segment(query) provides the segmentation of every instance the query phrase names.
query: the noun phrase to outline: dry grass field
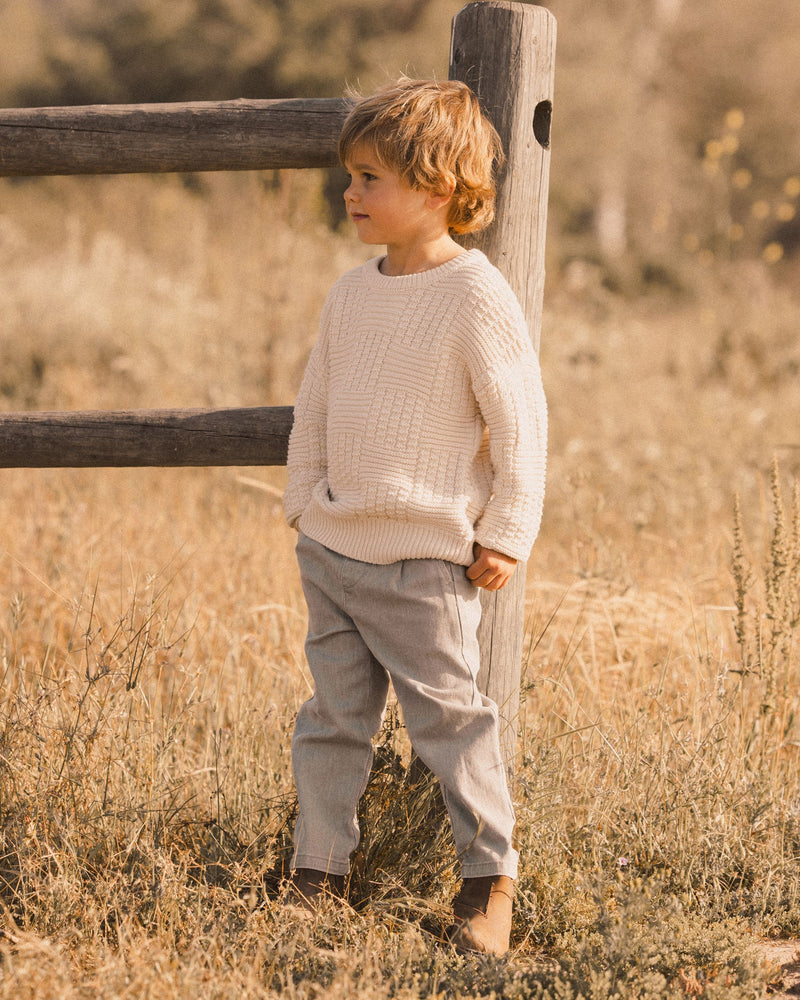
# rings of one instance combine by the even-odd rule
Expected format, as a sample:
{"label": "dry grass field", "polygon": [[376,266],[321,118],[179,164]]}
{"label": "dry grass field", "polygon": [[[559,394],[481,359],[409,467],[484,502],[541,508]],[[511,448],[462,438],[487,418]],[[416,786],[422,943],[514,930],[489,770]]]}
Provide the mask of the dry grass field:
{"label": "dry grass field", "polygon": [[[542,360],[551,415],[549,482],[543,529],[528,569],[528,617],[516,793],[522,866],[511,956],[502,962],[459,957],[435,939],[454,880],[452,851],[432,789],[412,786],[402,725],[389,713],[364,811],[348,907],[299,926],[281,910],[279,889],[293,812],[289,740],[294,713],[310,689],[303,658],[304,612],[289,531],[281,520],[281,469],[0,470],[0,999],[105,1000],[120,998],[456,998],[756,997],[791,985],[759,940],[800,937],[800,412],[797,298],[759,264],[695,267],[690,287],[628,300],[611,293],[589,265],[554,266],[546,297]],[[364,259],[365,248],[316,224],[318,192],[313,181],[253,176],[57,179],[0,186],[0,406],[6,410],[292,403],[327,287],[343,269]]]}

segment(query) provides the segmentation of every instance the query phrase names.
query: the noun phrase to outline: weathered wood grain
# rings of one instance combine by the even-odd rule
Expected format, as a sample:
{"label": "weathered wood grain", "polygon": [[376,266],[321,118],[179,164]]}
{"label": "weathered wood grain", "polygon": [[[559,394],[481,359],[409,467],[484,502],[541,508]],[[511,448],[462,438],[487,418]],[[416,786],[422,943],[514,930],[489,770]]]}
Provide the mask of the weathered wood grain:
{"label": "weathered wood grain", "polygon": [[463,238],[464,245],[480,247],[504,274],[522,304],[537,351],[539,343],[545,271],[545,243],[550,161],[550,125],[553,107],[556,31],[555,17],[543,7],[503,0],[484,0],[466,6],[454,17],[451,50],[450,77],[470,84],[500,135],[508,161],[499,182],[495,223],[484,232]]}
{"label": "weathered wood grain", "polygon": [[0,413],[0,468],[192,466],[240,466],[285,465],[294,408],[286,406],[222,409],[43,412]]}
{"label": "weathered wood grain", "polygon": [[337,139],[348,107],[343,99],[289,99],[138,105],[108,105],[0,110],[0,176],[101,174],[269,169],[336,166],[337,162]]}

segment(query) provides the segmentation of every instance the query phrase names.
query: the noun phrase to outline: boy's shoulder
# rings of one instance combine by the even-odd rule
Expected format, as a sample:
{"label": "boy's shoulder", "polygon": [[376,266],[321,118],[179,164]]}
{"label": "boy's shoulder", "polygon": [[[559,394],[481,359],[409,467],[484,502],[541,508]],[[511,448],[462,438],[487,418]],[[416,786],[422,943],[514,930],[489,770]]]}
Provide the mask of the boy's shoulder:
{"label": "boy's shoulder", "polygon": [[352,267],[343,273],[337,278],[332,286],[334,289],[340,286],[344,286],[362,281],[374,273],[379,273],[378,266],[382,257],[373,257],[363,263]]}
{"label": "boy's shoulder", "polygon": [[504,293],[513,294],[509,284],[499,269],[493,264],[489,260],[483,252],[474,248],[461,255],[458,259],[463,263],[458,272],[458,277],[464,284],[475,287],[477,291],[489,287],[496,288]]}
{"label": "boy's shoulder", "polygon": [[496,312],[497,314],[521,316],[522,312],[518,299],[504,275],[481,251],[474,249],[463,255],[464,265],[460,272],[464,296],[469,299],[476,312],[476,319],[488,313]]}

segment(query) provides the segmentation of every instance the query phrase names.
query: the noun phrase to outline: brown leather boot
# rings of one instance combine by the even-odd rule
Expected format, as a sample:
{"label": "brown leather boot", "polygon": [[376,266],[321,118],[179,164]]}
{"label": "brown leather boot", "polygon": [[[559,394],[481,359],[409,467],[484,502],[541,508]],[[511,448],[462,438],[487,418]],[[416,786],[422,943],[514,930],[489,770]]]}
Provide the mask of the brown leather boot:
{"label": "brown leather boot", "polygon": [[288,905],[296,907],[310,915],[316,914],[324,900],[334,898],[341,899],[344,895],[346,877],[342,875],[336,875],[313,869],[299,868],[294,871],[290,881],[286,901]]}
{"label": "brown leather boot", "polygon": [[514,890],[513,880],[506,876],[487,876],[465,879],[453,903],[453,909],[456,921],[447,931],[448,938],[458,949],[501,956],[509,950]]}

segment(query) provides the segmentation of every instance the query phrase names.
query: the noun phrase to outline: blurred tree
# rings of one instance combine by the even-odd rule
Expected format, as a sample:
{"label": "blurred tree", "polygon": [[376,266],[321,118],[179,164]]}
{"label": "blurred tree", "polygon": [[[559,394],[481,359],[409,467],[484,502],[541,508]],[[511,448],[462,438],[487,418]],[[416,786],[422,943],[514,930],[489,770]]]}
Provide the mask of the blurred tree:
{"label": "blurred tree", "polygon": [[[555,104],[551,218],[555,227],[564,232],[563,255],[594,256],[606,266],[661,271],[658,261],[675,263],[686,248],[710,257],[718,253],[720,232],[736,234],[737,218],[768,201],[775,221],[787,226],[791,208],[780,196],[784,179],[800,172],[800,136],[795,123],[800,93],[800,7],[792,0],[716,0],[691,5],[682,0],[550,0],[559,25]],[[742,118],[731,132],[732,110]],[[749,176],[746,190],[735,186]]]}
{"label": "blurred tree", "polygon": [[18,94],[24,93],[32,80],[40,79],[44,85],[52,86],[56,81],[47,75],[46,67],[50,28],[45,12],[40,4],[26,0],[5,0],[0,9],[0,98],[7,104],[14,104]]}
{"label": "blurred tree", "polygon": [[[375,52],[384,50],[387,42],[405,38],[407,51],[414,51],[413,35],[422,28],[436,0],[386,0],[378,5],[372,0],[338,0],[322,5],[306,0],[142,0],[10,0],[15,9],[5,14],[7,24],[30,22],[27,34],[34,40],[26,68],[3,81],[3,93],[14,102],[31,105],[195,100],[249,97],[311,96],[341,93],[343,83],[373,69]],[[448,31],[436,40],[446,69]]]}

